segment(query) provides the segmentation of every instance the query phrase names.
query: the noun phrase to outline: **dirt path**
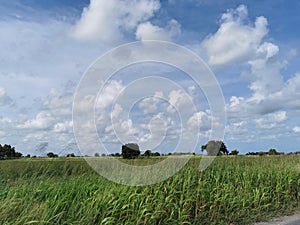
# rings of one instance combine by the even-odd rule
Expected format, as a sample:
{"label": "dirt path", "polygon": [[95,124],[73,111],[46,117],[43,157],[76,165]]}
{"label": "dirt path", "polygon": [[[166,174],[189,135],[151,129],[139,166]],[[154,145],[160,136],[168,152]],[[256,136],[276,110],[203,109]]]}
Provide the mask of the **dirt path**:
{"label": "dirt path", "polygon": [[286,216],[275,219],[273,221],[267,222],[257,223],[253,225],[300,225],[300,212],[297,213],[290,216]]}

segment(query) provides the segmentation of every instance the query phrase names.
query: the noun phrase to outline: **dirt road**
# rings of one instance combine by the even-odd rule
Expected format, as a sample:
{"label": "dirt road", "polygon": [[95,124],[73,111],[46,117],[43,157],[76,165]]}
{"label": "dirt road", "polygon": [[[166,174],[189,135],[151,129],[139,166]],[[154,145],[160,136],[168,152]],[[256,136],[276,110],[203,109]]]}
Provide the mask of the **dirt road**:
{"label": "dirt road", "polygon": [[300,212],[297,213],[290,216],[286,216],[279,218],[272,220],[274,221],[267,222],[257,223],[253,225],[300,225]]}

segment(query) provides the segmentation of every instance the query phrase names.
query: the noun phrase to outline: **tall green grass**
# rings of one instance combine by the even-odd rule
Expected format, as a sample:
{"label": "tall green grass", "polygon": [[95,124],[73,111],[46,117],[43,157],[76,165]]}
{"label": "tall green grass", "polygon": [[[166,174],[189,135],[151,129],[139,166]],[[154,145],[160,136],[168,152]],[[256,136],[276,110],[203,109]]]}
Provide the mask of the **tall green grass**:
{"label": "tall green grass", "polygon": [[[83,159],[56,159],[52,160],[34,159],[27,159],[8,161],[0,161],[0,224],[124,224],[228,224],[230,220],[238,224],[248,224],[298,210],[300,206],[300,173],[299,168],[300,156],[276,156],[272,157],[217,157],[210,167],[202,172],[197,170],[200,157],[192,158],[187,166],[174,176],[160,183],[151,186],[135,187],[121,185],[111,182],[100,176],[91,169]],[[139,164],[152,164],[151,158],[128,162]]]}

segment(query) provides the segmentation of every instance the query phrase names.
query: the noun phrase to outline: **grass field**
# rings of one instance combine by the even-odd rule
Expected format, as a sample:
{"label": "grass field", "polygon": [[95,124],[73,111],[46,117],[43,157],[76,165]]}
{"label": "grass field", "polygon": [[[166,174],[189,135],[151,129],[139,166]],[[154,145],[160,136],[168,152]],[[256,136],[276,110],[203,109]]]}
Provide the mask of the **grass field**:
{"label": "grass field", "polygon": [[[300,156],[290,155],[291,156],[257,157],[218,157],[209,168],[202,172],[197,170],[200,157],[194,157],[179,173],[163,182],[150,186],[134,187],[117,184],[103,178],[93,171],[82,158],[34,159],[6,160],[0,161],[0,224],[141,224],[229,224],[230,220],[237,224],[247,224],[299,210],[300,204]],[[149,164],[158,159],[138,159],[137,164]]]}

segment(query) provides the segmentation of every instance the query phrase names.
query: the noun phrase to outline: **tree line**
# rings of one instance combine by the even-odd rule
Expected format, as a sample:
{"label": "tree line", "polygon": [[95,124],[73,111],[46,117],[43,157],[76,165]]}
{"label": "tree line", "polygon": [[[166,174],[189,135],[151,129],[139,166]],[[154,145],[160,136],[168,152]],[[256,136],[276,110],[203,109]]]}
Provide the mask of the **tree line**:
{"label": "tree line", "polygon": [[16,151],[15,148],[10,145],[4,144],[3,147],[0,143],[0,159],[11,159],[20,158],[22,157],[22,153]]}
{"label": "tree line", "polygon": [[[185,153],[174,153],[162,154],[158,152],[153,152],[150,150],[146,150],[142,155],[139,146],[137,143],[128,143],[121,146],[121,153],[115,153],[108,155],[115,157],[121,157],[125,159],[134,159],[138,158],[142,156],[147,158],[152,157],[157,157],[163,155],[174,155],[187,154]],[[207,144],[201,146],[201,151],[206,153],[206,155],[211,156],[234,155],[238,155],[239,151],[235,149],[230,152],[228,151],[227,147],[223,141],[210,140]],[[0,159],[15,159],[23,157],[22,153],[16,151],[15,148],[10,145],[6,144],[2,146],[0,143]],[[251,156],[277,155],[281,155],[286,154],[277,150],[273,148],[268,151],[249,152],[244,155]],[[60,157],[59,155],[52,152],[48,152],[46,157],[53,158]],[[68,157],[76,157],[74,153],[70,153],[64,156]],[[24,157],[31,158],[35,158],[37,156],[31,156],[29,154]],[[100,157],[99,153],[95,153],[94,157]],[[293,153],[286,153],[288,154],[300,154],[300,152],[295,152]],[[102,157],[106,156],[106,154],[101,154]]]}

